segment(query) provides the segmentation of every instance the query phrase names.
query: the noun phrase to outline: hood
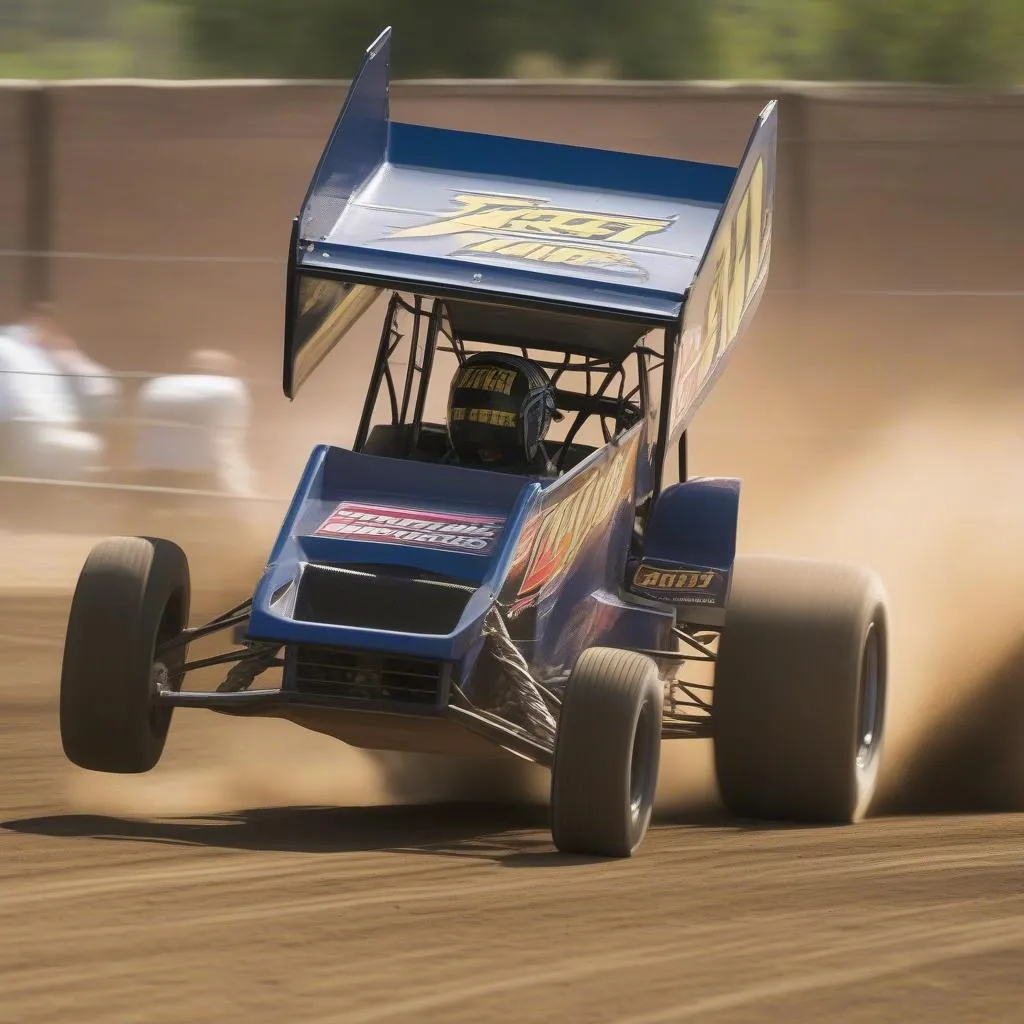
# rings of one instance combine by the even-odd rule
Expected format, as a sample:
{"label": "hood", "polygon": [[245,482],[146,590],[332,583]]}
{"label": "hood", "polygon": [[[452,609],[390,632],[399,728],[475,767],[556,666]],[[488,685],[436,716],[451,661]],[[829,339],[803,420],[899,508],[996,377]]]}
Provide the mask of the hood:
{"label": "hood", "polygon": [[385,651],[443,659],[459,659],[478,636],[481,623],[497,597],[510,566],[517,540],[542,488],[538,482],[519,476],[446,465],[399,461],[322,445],[312,453],[255,594],[248,632],[254,638]]}

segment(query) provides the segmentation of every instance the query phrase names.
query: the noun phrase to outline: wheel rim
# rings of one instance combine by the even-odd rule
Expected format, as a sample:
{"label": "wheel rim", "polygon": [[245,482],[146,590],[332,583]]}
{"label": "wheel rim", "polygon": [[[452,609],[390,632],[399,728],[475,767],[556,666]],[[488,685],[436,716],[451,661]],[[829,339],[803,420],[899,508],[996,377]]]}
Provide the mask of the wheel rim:
{"label": "wheel rim", "polygon": [[177,603],[178,595],[172,595],[165,609],[154,643],[151,667],[149,720],[151,729],[155,735],[165,730],[169,724],[172,710],[170,706],[158,704],[154,698],[161,685],[174,690],[180,690],[183,680],[176,674],[185,660],[186,648],[180,648],[171,652],[169,656],[157,660],[156,652],[160,645],[176,636],[184,626],[181,610]]}
{"label": "wheel rim", "polygon": [[882,689],[880,640],[874,622],[868,628],[864,643],[861,672],[857,753],[857,765],[862,771],[869,766],[878,748],[881,737]]}
{"label": "wheel rim", "polygon": [[651,768],[650,716],[652,712],[649,702],[645,702],[638,717],[633,743],[630,771],[630,810],[634,821],[640,818],[649,799]]}

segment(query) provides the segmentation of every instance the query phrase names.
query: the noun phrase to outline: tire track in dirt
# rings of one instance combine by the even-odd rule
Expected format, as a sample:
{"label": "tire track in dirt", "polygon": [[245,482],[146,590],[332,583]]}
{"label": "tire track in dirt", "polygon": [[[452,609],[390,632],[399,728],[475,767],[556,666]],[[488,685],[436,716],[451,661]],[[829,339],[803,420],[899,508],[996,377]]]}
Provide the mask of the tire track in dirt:
{"label": "tire track in dirt", "polygon": [[[137,1021],[142,1006],[148,1024],[203,1019],[225,1022],[538,1022],[552,1019],[642,1023],[694,1019],[741,1024],[831,1019],[875,1024],[926,1017],[935,1024],[965,1019],[1017,1022],[1024,991],[1024,816],[880,817],[851,829],[770,828],[726,820],[698,784],[667,800],[637,859],[613,864],[553,856],[542,803],[386,807],[394,777],[366,756],[282,723],[238,722],[203,713],[176,713],[164,763],[146,777],[112,778],[76,771],[63,760],[57,734],[56,701],[66,594],[0,602],[7,661],[0,683],[0,956],[4,1012],[22,1024]],[[972,684],[971,718],[960,718],[897,780],[904,813],[918,810],[972,761],[985,793],[1011,769],[1011,760],[991,764],[993,726],[1010,743],[1020,663],[1012,658]],[[445,790],[449,776],[428,760],[405,766],[405,778]],[[676,775],[701,762],[697,744],[672,761]],[[826,479],[818,506],[824,513],[833,501]]]}

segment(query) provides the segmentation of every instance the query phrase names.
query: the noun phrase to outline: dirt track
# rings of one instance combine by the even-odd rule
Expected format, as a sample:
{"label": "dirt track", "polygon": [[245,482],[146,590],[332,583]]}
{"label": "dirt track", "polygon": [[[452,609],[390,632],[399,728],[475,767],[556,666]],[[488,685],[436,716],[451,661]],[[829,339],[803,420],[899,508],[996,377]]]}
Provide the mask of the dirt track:
{"label": "dirt track", "polygon": [[557,859],[547,838],[543,806],[456,805],[374,806],[381,778],[358,756],[280,723],[236,723],[208,715],[178,713],[165,761],[150,777],[115,779],[74,771],[61,759],[55,713],[62,601],[38,600],[20,608],[4,603],[7,676],[0,704],[5,726],[0,769],[0,985],[3,1021],[274,1022],[467,1021],[733,1021],[1019,1021],[1024,947],[1024,816],[876,818],[854,829],[766,829],[724,820],[707,800],[684,799],[664,808],[639,857],[616,864]]}

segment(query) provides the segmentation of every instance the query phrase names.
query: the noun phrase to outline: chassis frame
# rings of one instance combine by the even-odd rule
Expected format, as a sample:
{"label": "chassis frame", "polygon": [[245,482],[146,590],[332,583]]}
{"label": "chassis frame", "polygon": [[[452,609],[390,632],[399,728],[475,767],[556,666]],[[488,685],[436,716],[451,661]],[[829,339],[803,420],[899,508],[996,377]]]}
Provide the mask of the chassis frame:
{"label": "chassis frame", "polygon": [[[290,708],[327,710],[335,706],[330,699],[278,688],[252,688],[256,679],[271,668],[284,668],[283,643],[249,639],[244,635],[252,603],[251,597],[200,626],[190,627],[155,651],[154,700],[158,706],[204,709],[244,716],[270,714]],[[367,395],[353,443],[353,451],[365,450],[379,405],[383,402],[391,428],[409,428],[406,453],[415,447],[422,427],[436,353],[453,354],[460,366],[475,348],[451,329],[445,301],[414,294],[411,301],[395,290],[389,299]],[[652,374],[662,373],[662,401],[666,400],[675,340],[672,329],[651,333],[619,360],[568,352],[538,353],[524,345],[520,351],[550,372],[561,411],[574,416],[562,440],[553,442],[553,463],[560,468],[588,419],[597,418],[606,445],[640,420],[648,410]],[[550,768],[554,752],[554,734],[544,719],[557,719],[562,702],[556,691],[567,677],[541,682],[531,672],[523,652],[510,637],[497,607],[488,624],[501,649],[501,663],[546,705],[530,730],[491,709],[480,708],[453,679],[443,714],[484,739],[521,758]],[[680,678],[681,671],[694,664],[715,664],[719,629],[685,621],[681,607],[672,630],[677,650],[631,648],[655,660],[664,683],[662,738],[682,739],[711,737],[711,684]],[[193,642],[231,630],[236,650],[185,662],[171,678],[161,659]],[[187,673],[219,666],[230,666],[216,691],[189,691],[180,689]],[[679,442],[681,480],[685,477],[685,431]],[[648,499],[634,510],[641,527],[651,503]],[[558,386],[563,378],[575,380],[579,386],[571,391]],[[664,339],[662,352],[650,343],[657,333]],[[635,380],[627,378],[627,361],[632,361]],[[404,362],[404,377],[394,372]]]}
{"label": "chassis frame", "polygon": [[[251,688],[258,676],[271,669],[284,667],[285,661],[280,656],[281,644],[246,639],[245,629],[252,600],[247,600],[204,624],[188,628],[156,648],[153,677],[153,702],[162,707],[203,709],[231,715],[248,716],[264,714],[285,707],[319,709],[332,708],[332,702],[280,688]],[[693,664],[714,664],[717,657],[714,647],[721,632],[679,622],[673,629],[674,638],[688,650],[635,650],[658,663],[665,685],[662,724],[662,739],[691,739],[712,737],[711,685],[679,678],[680,671]],[[551,768],[554,754],[553,736],[540,736],[508,718],[476,705],[454,681],[451,691],[455,698],[446,705],[442,713],[476,734],[520,758]],[[172,676],[161,659],[193,642],[231,630],[236,650],[184,662]],[[506,654],[542,696],[549,712],[556,716],[562,701],[550,686],[534,680],[520,651],[505,633],[502,639]],[[180,687],[189,673],[217,666],[231,666],[217,690],[191,692]]]}

